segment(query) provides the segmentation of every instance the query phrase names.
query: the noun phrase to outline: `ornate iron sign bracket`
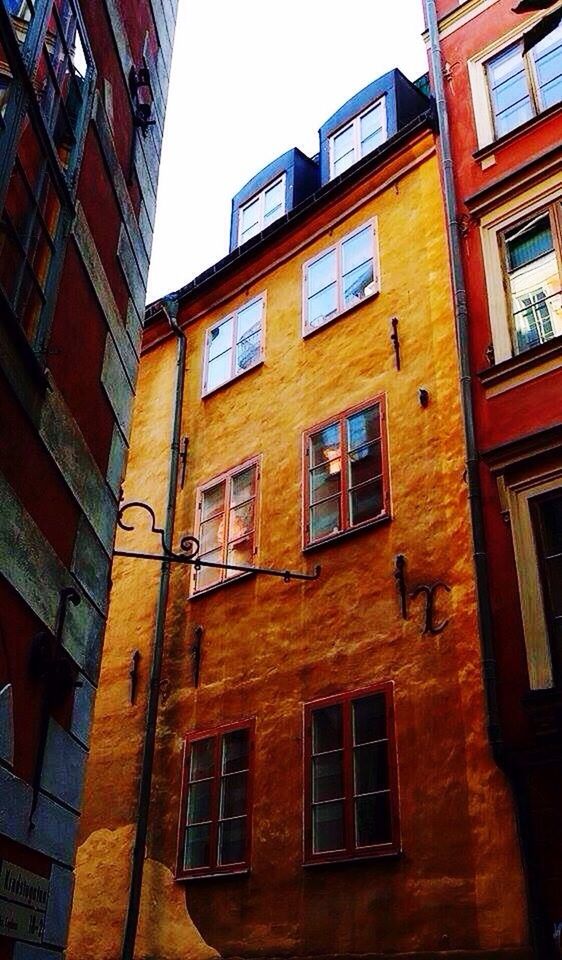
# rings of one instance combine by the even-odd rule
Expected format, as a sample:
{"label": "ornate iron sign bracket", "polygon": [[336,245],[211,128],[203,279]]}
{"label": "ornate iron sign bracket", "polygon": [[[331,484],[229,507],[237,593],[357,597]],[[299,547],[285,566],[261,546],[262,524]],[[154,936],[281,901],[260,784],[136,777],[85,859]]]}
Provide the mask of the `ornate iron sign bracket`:
{"label": "ornate iron sign bracket", "polygon": [[124,530],[131,531],[135,530],[135,525],[127,524],[123,519],[125,512],[133,508],[144,510],[149,515],[151,522],[151,532],[157,534],[160,538],[161,554],[118,550],[114,550],[114,555],[133,558],[154,560],[164,563],[176,563],[193,565],[197,571],[204,567],[267,575],[281,578],[286,582],[293,580],[313,581],[319,578],[321,570],[320,565],[315,566],[313,574],[278,569],[261,567],[245,564],[233,564],[204,560],[199,557],[200,544],[198,539],[192,535],[184,535],[180,540],[178,551],[173,551],[165,542],[165,530],[157,526],[154,511],[148,504],[140,501],[132,501],[123,505],[119,511],[117,521],[119,527]]}
{"label": "ornate iron sign bracket", "polygon": [[423,594],[425,598],[424,623],[422,634],[438,635],[445,629],[449,622],[448,617],[438,623],[434,623],[434,608],[435,594],[440,587],[449,593],[451,589],[447,584],[442,581],[436,581],[431,584],[418,584],[410,594],[410,598],[413,599]]}

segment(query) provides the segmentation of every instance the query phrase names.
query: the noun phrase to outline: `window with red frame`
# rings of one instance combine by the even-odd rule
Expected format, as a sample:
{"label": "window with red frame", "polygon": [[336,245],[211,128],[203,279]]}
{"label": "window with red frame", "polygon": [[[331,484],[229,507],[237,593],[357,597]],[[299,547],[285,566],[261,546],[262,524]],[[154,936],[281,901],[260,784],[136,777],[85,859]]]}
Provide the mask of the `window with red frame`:
{"label": "window with red frame", "polygon": [[[197,535],[200,543],[200,560],[212,563],[227,563],[231,565],[251,565],[254,559],[256,527],[256,504],[258,473],[258,461],[251,461],[229,471],[202,488],[199,493]],[[240,575],[244,572],[203,566],[194,570],[193,593],[199,592],[224,581]]]}
{"label": "window with red frame", "polygon": [[305,545],[325,540],[344,532],[370,523],[388,514],[388,477],[383,398],[379,398],[315,427],[305,435],[305,456],[306,466],[305,489]]}
{"label": "window with red frame", "polygon": [[179,831],[177,877],[184,877],[244,871],[249,868],[251,832],[251,792],[253,733],[253,722],[226,726],[187,736],[185,744],[184,773]]}
{"label": "window with red frame", "polygon": [[395,853],[399,848],[397,772],[393,712],[393,684],[388,682],[367,689],[310,703],[305,706],[305,801],[306,807],[305,858],[307,862],[360,858]]}

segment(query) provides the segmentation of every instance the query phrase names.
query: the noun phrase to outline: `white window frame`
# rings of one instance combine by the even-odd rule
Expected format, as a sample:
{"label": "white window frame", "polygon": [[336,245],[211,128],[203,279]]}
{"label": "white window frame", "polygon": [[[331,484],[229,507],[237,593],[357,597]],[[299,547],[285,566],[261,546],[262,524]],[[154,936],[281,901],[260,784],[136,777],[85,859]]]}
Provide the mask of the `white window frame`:
{"label": "white window frame", "polygon": [[562,467],[541,476],[536,476],[505,486],[505,494],[510,515],[526,650],[530,686],[532,690],[548,689],[554,686],[554,680],[548,626],[546,619],[542,585],[531,513],[531,501],[543,494],[562,488]]}
{"label": "white window frame", "polygon": [[494,359],[496,364],[515,356],[525,357],[525,351],[516,354],[513,347],[510,310],[508,304],[508,296],[504,281],[504,256],[501,237],[503,233],[518,222],[532,216],[553,203],[562,202],[562,177],[558,175],[539,187],[529,191],[500,209],[482,218],[480,229],[491,331],[494,350]]}
{"label": "white window frame", "polygon": [[[522,42],[523,36],[546,15],[543,9],[511,31],[495,41],[469,60],[467,64],[473,103],[473,110],[477,137],[478,149],[482,149],[494,143],[498,138],[495,132],[494,117],[488,81],[487,66],[488,62],[518,42]],[[508,137],[515,134],[520,127],[515,127],[501,137]],[[527,71],[535,69],[531,57],[529,65],[525,64]],[[533,119],[539,117],[544,111],[540,110],[534,114]],[[534,108],[534,94],[530,98]],[[554,109],[549,106],[548,110]]]}
{"label": "white window frame", "polygon": [[[380,279],[378,237],[378,217],[373,217],[339,239],[335,242],[319,251],[304,263],[302,269],[302,301],[301,305],[302,317],[302,334],[303,338],[308,336],[330,324],[340,316],[371,300],[375,296],[380,293]],[[373,282],[373,293],[361,300],[347,306],[343,305],[342,280],[342,265],[341,250],[344,243],[367,228],[371,226],[372,238]],[[323,323],[311,327],[308,323],[308,269],[328,254],[334,249],[336,254],[337,311]]]}
{"label": "white window frame", "polygon": [[361,119],[382,103],[383,123],[383,142],[387,140],[388,135],[386,101],[386,95],[383,96],[374,101],[360,113],[351,119],[342,124],[339,128],[329,135],[329,180],[340,174],[335,174],[334,169],[334,139],[350,127],[353,127],[354,155],[354,159],[350,167],[372,151],[365,154],[361,154]]}
{"label": "white window frame", "polygon": [[[201,396],[206,396],[211,394],[254,369],[262,363],[264,359],[266,300],[266,293],[263,292],[240,304],[233,310],[211,324],[205,331],[204,341],[203,375]],[[238,314],[260,300],[262,304],[260,346],[257,360],[244,370],[236,371],[236,353],[238,322]],[[219,384],[210,388],[207,387],[210,339],[211,331],[232,319],[231,358],[231,365],[230,376]]]}
{"label": "white window frame", "polygon": [[[282,183],[283,191],[283,208],[280,214],[275,219],[270,221],[266,226],[268,226],[285,214],[287,206],[286,191],[286,172],[269,182],[259,193],[255,194],[239,208],[238,215],[238,245],[245,243],[264,229],[265,195],[268,191]],[[243,241],[242,236],[243,211],[256,202],[256,199],[259,203],[259,213],[258,228],[255,233]]]}
{"label": "white window frame", "polygon": [[[262,454],[258,454],[244,460],[239,464],[222,472],[210,480],[197,487],[196,496],[195,536],[199,539],[201,528],[201,514],[203,495],[208,491],[222,482],[229,485],[233,478],[251,467],[255,468],[254,522],[252,533],[252,555],[254,559],[258,555],[258,549],[261,471]],[[236,572],[229,576],[226,570],[217,569],[217,579],[197,590],[197,568],[193,564],[190,589],[190,597],[198,596],[215,589],[224,584],[254,575],[252,570]],[[223,502],[223,516],[227,516],[230,509],[230,487]],[[228,550],[228,528],[222,545],[223,553],[222,562],[227,562]]]}

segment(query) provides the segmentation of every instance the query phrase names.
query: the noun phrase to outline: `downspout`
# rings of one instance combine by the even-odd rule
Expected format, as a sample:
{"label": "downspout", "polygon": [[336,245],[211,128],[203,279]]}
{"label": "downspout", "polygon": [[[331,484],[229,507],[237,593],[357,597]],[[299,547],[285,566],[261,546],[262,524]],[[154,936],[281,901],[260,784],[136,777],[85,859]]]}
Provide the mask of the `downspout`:
{"label": "downspout", "polygon": [[437,12],[435,0],[423,0],[429,37],[429,57],[432,74],[441,148],[441,167],[450,261],[459,364],[461,404],[466,450],[466,475],[472,535],[484,688],[487,718],[487,732],[494,759],[509,781],[513,794],[529,908],[529,924],[533,950],[537,958],[545,958],[545,937],[546,925],[533,878],[529,820],[525,787],[506,754],[502,737],[498,702],[496,664],[493,640],[493,626],[478,455],[473,414],[466,289],[462,262],[448,115],[446,104]]}
{"label": "downspout", "polygon": [[[132,869],[127,910],[121,956],[123,960],[133,960],[139,915],[148,824],[160,689],[166,615],[170,576],[170,563],[163,562],[155,610],[155,622],[151,670],[137,810],[135,838],[132,857]],[[163,308],[172,331],[177,339],[177,359],[174,406],[172,420],[172,440],[165,523],[165,543],[170,549],[172,545],[179,463],[180,435],[185,377],[186,339],[176,320],[178,303],[170,299]]]}

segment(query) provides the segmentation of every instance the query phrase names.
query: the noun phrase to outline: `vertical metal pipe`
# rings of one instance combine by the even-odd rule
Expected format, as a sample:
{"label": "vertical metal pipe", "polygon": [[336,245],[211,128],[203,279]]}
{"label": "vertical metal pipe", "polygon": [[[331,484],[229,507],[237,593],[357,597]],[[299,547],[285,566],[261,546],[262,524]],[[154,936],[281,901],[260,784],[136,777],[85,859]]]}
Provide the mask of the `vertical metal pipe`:
{"label": "vertical metal pipe", "polygon": [[[156,606],[152,660],[138,801],[135,837],[132,858],[132,869],[122,949],[122,960],[133,960],[139,915],[149,813],[162,666],[166,614],[170,576],[170,563],[163,562],[162,566]],[[177,339],[177,363],[174,405],[172,421],[172,436],[165,525],[165,545],[171,549],[172,544],[179,465],[179,451],[185,375],[186,339],[175,318],[164,308],[171,328]],[[169,304],[169,311],[173,305],[177,309],[177,302]]]}
{"label": "vertical metal pipe", "polygon": [[438,19],[435,0],[423,0],[429,37],[429,55],[439,128],[442,177],[449,249],[458,351],[461,400],[466,449],[467,486],[471,521],[484,687],[487,716],[487,732],[495,761],[509,780],[514,800],[529,909],[529,924],[533,949],[537,959],[543,960],[551,954],[545,939],[545,920],[534,880],[532,849],[528,809],[520,777],[506,756],[503,743],[498,703],[496,668],[493,638],[494,634],[492,616],[478,454],[473,416],[466,288],[462,262],[448,115],[445,97]]}

